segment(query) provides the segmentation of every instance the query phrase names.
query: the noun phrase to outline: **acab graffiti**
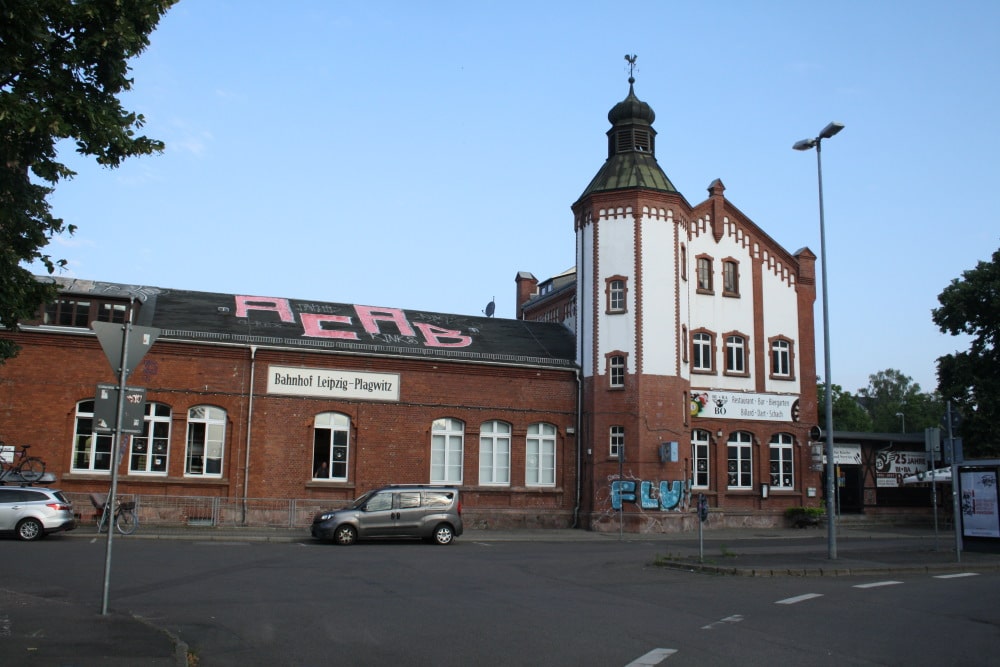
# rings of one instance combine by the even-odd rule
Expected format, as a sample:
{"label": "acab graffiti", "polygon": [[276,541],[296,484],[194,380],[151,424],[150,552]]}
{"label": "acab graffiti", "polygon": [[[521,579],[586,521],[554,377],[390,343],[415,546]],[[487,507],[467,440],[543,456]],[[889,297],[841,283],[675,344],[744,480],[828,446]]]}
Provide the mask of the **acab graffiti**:
{"label": "acab graffiti", "polygon": [[668,511],[678,507],[684,495],[685,482],[681,481],[662,481],[657,485],[650,481],[622,480],[614,480],[611,484],[611,505],[614,510],[620,510],[624,502],[636,503],[642,509]]}

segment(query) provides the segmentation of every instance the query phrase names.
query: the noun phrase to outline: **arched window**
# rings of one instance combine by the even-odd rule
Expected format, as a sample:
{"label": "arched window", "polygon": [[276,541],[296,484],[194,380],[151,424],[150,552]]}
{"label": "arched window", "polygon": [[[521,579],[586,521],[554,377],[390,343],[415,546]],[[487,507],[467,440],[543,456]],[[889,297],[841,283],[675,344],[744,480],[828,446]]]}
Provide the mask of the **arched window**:
{"label": "arched window", "polygon": [[556,444],[557,429],[554,425],[545,423],[537,423],[529,426],[527,434],[526,447],[526,465],[525,482],[526,486],[555,486]]}
{"label": "arched window", "polygon": [[693,473],[692,486],[696,488],[707,488],[710,484],[710,459],[709,455],[710,435],[708,431],[700,429],[695,429],[692,433],[692,453]]}
{"label": "arched window", "polygon": [[110,472],[112,447],[113,440],[111,434],[96,434],[93,430],[94,408],[95,400],[84,400],[77,403],[75,423],[73,459],[71,467],[73,471],[104,472]]}
{"label": "arched window", "polygon": [[778,433],[773,436],[769,444],[770,456],[770,483],[771,489],[789,490],[794,489],[793,438],[789,433]]}
{"label": "arched window", "polygon": [[490,421],[482,424],[480,429],[479,474],[481,485],[510,485],[511,424],[499,421]]}
{"label": "arched window", "polygon": [[435,483],[461,483],[463,479],[464,425],[460,420],[448,418],[434,420],[432,427],[431,458],[431,467],[430,482]]}
{"label": "arched window", "polygon": [[141,435],[134,435],[131,439],[131,448],[129,470],[130,474],[153,474],[166,475],[168,468],[168,453],[170,437],[172,411],[169,405],[153,402],[147,402],[145,408],[145,415],[143,425],[143,431]]}
{"label": "arched window", "polygon": [[733,489],[751,489],[753,484],[752,465],[752,435],[746,432],[738,431],[730,435],[727,444],[728,488]]}
{"label": "arched window", "polygon": [[185,475],[195,477],[221,477],[223,460],[226,425],[226,411],[220,408],[205,405],[192,407],[188,413],[187,436],[187,447],[185,457]]}
{"label": "arched window", "polygon": [[313,467],[313,479],[324,480],[346,481],[348,475],[350,419],[347,415],[333,412],[324,412],[316,415],[314,419],[312,469]]}

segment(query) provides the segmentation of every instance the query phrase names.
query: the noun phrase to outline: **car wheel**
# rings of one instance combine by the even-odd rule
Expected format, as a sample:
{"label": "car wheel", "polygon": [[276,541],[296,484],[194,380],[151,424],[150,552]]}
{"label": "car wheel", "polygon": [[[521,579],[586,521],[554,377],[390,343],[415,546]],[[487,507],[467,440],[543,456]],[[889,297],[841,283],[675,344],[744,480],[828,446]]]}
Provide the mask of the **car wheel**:
{"label": "car wheel", "polygon": [[433,542],[439,545],[448,545],[454,540],[454,533],[452,527],[447,524],[440,524],[435,529],[433,535]]}
{"label": "car wheel", "polygon": [[21,540],[26,541],[36,540],[44,534],[42,524],[37,520],[32,518],[28,518],[23,520],[17,525],[16,530],[17,537]]}
{"label": "car wheel", "polygon": [[354,527],[346,524],[337,527],[334,534],[334,541],[340,545],[349,545],[354,544],[357,538],[357,533]]}

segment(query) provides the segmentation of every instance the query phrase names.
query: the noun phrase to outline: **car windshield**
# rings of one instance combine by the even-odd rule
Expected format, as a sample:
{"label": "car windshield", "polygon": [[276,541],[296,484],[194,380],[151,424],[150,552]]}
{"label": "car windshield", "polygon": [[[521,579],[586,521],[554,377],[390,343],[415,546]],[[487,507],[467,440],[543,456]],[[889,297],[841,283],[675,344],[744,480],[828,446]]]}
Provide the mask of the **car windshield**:
{"label": "car windshield", "polygon": [[347,508],[352,510],[356,509],[360,509],[367,501],[371,497],[375,494],[377,490],[372,490],[367,492],[352,502]]}

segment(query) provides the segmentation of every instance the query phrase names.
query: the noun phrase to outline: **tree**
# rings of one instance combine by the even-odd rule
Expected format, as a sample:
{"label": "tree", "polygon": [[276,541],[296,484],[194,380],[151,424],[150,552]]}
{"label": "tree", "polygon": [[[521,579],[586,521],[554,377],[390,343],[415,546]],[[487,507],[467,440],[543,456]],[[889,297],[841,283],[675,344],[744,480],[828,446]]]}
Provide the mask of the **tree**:
{"label": "tree", "polygon": [[890,433],[904,430],[911,433],[919,433],[928,427],[938,426],[944,413],[943,403],[938,396],[921,392],[920,385],[913,382],[912,378],[895,369],[887,369],[869,376],[869,383],[866,388],[859,390],[859,399],[871,417],[873,431]]}
{"label": "tree", "polygon": [[957,408],[963,417],[959,434],[963,439],[963,447],[966,457],[1000,457],[1000,354],[996,348],[1000,334],[1000,250],[994,252],[990,262],[979,261],[974,269],[963,272],[961,278],[953,280],[938,296],[940,307],[932,310],[932,319],[941,331],[952,335],[967,334],[973,337],[968,351],[941,356],[938,360],[939,391],[944,399],[952,401],[953,410]]}
{"label": "tree", "polygon": [[[833,420],[834,431],[872,432],[872,419],[855,396],[843,390],[840,385],[832,384],[831,388]],[[826,431],[825,408],[825,384],[821,382],[818,386],[819,424]]]}
{"label": "tree", "polygon": [[[0,329],[16,330],[19,321],[31,317],[39,305],[55,297],[56,286],[38,282],[24,265],[40,261],[51,274],[66,261],[54,259],[43,250],[55,235],[74,232],[75,226],[53,216],[47,199],[60,180],[72,178],[76,173],[58,161],[58,142],[73,140],[79,154],[94,157],[98,164],[113,168],[129,157],[163,151],[163,142],[135,134],[144,124],[143,116],[124,110],[117,96],[132,87],[127,61],[142,52],[149,44],[148,37],[174,0],[0,0]],[[0,338],[0,364],[17,353],[16,344]]]}

